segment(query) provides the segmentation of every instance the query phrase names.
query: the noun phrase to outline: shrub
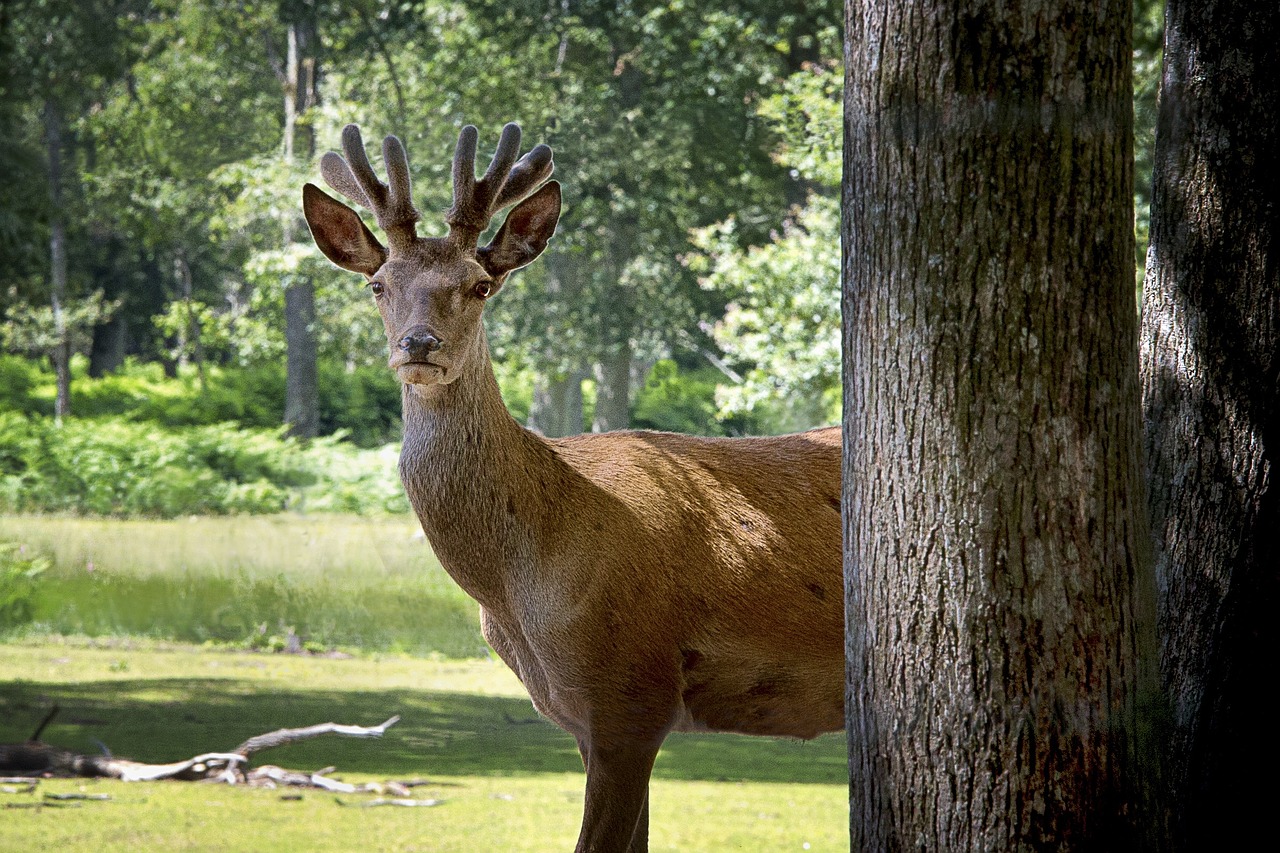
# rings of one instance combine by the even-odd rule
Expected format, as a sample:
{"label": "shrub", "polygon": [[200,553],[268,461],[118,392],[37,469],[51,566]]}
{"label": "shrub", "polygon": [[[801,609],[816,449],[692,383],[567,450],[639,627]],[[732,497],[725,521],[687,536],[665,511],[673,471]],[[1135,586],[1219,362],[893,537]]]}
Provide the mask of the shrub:
{"label": "shrub", "polygon": [[228,424],[173,429],[115,418],[70,419],[59,429],[49,418],[0,413],[0,512],[67,512],[84,515],[167,517],[196,514],[271,513],[291,508],[375,514],[408,510],[396,473],[396,447],[362,451],[341,441],[341,435],[315,441],[308,447],[284,435],[282,428],[250,429]]}
{"label": "shrub", "polygon": [[16,543],[0,542],[0,633],[30,621],[33,614],[38,581],[48,567],[48,561],[40,557],[26,554],[25,549]]}
{"label": "shrub", "polygon": [[[208,364],[203,388],[194,368],[184,369],[178,377],[166,377],[160,364],[129,361],[116,372],[97,378],[87,377],[85,359],[78,357],[73,360],[72,412],[78,419],[119,418],[137,422],[152,422],[165,427],[198,426],[232,422],[241,426],[268,429],[281,425],[285,387],[285,370],[281,363],[229,368]],[[361,366],[348,371],[344,365],[323,361],[319,365],[318,408],[321,435],[343,433],[349,442],[362,447],[374,447],[398,440],[400,431],[400,386],[394,374],[383,366]],[[30,415],[52,415],[55,377],[38,361],[0,354],[0,410]]]}

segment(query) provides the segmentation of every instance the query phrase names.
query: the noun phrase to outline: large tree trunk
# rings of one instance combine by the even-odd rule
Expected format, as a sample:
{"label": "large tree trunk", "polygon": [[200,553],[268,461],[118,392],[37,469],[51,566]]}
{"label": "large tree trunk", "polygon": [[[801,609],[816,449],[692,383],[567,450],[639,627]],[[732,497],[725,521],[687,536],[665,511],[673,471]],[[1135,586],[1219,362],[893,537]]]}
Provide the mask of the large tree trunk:
{"label": "large tree trunk", "polygon": [[852,849],[856,850],[1136,849],[1149,845],[1148,763],[1153,751],[1142,714],[1160,693],[1154,650],[1154,590],[1140,476],[1136,309],[1132,275],[1130,4],[1127,0],[1027,0],[1019,4],[847,0],[844,268],[845,546]]}
{"label": "large tree trunk", "polygon": [[1269,787],[1255,781],[1268,765],[1257,752],[1271,737],[1270,705],[1259,698],[1274,679],[1278,642],[1280,521],[1280,255],[1276,242],[1278,181],[1274,161],[1280,145],[1280,7],[1276,3],[1170,0],[1167,9],[1163,77],[1157,129],[1150,247],[1144,293],[1142,364],[1150,509],[1154,528],[1162,672],[1173,707],[1172,785],[1180,838],[1190,850],[1231,847],[1223,838],[1245,835],[1270,823]]}
{"label": "large tree trunk", "polygon": [[44,101],[44,126],[49,175],[50,217],[50,298],[55,326],[55,341],[51,354],[56,376],[55,420],[59,422],[70,415],[70,372],[71,342],[65,314],[68,277],[65,219],[63,192],[63,118],[60,105],[51,97]]}
{"label": "large tree trunk", "polygon": [[[306,277],[295,274],[287,285],[285,293],[286,349],[286,393],[284,419],[293,435],[304,438],[317,436],[319,428],[317,347],[315,331],[315,296],[313,283]],[[318,102],[317,62],[314,53],[318,47],[314,21],[289,23],[284,86],[285,96],[285,159],[292,164],[298,156],[310,159],[314,154],[314,134],[309,126],[299,126],[298,117]],[[305,226],[299,224],[297,214],[286,214],[284,241],[286,246],[293,242],[297,233],[306,234]]]}

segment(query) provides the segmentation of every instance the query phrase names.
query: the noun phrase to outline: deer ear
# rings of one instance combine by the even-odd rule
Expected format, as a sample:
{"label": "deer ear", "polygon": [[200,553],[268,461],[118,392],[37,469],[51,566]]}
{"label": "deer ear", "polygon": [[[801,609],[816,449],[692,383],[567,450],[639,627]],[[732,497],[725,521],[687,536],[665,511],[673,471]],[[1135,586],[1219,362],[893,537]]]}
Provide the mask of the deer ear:
{"label": "deer ear", "polygon": [[343,269],[371,276],[386,262],[387,252],[353,209],[329,196],[313,184],[308,183],[303,186],[303,204],[304,214],[316,244],[328,259]]}
{"label": "deer ear", "polygon": [[529,264],[541,254],[555,231],[561,210],[561,192],[558,182],[550,181],[511,211],[496,235],[489,245],[477,250],[477,259],[493,277],[497,278]]}

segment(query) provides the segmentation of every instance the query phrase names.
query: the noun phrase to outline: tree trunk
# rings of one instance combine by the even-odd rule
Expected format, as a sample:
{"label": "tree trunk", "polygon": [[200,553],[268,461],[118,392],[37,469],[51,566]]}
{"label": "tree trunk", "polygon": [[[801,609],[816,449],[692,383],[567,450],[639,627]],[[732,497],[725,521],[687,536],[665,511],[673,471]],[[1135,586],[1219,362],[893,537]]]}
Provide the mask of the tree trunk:
{"label": "tree trunk", "polygon": [[1280,257],[1276,237],[1279,184],[1273,162],[1280,143],[1280,8],[1274,3],[1170,0],[1167,9],[1163,75],[1156,139],[1150,246],[1145,284],[1141,351],[1150,509],[1154,531],[1162,674],[1172,705],[1171,785],[1179,838],[1188,850],[1231,847],[1222,836],[1244,838],[1270,824],[1268,787],[1256,783],[1262,745],[1270,742],[1272,724],[1259,692],[1273,680],[1280,643],[1275,609],[1280,605],[1280,484]]}
{"label": "tree trunk", "polygon": [[617,340],[609,344],[596,367],[596,392],[592,431],[597,433],[626,428],[629,424],[630,408],[631,363],[632,353],[629,341]]}
{"label": "tree trunk", "polygon": [[1154,593],[1140,475],[1132,214],[1131,14],[1129,0],[1027,0],[1019,4],[847,0],[844,225],[844,501],[852,850],[1140,849],[1150,845],[1150,763],[1154,749],[1142,716],[1160,694],[1155,660]]}
{"label": "tree trunk", "polygon": [[533,397],[527,426],[545,436],[556,437],[575,435],[582,432],[584,413],[582,389],[583,373],[572,370],[567,376],[539,377],[534,388]]}
{"label": "tree trunk", "polygon": [[[316,437],[319,427],[317,347],[315,333],[315,299],[313,283],[303,275],[293,275],[285,290],[286,356],[286,392],[284,421],[290,426],[290,434],[304,438]],[[284,85],[285,99],[285,158],[291,164],[298,155],[310,159],[314,154],[314,135],[309,126],[299,126],[298,117],[318,102],[317,60],[312,52],[318,47],[314,21],[300,23],[290,23],[288,27],[288,46]],[[284,242],[286,246],[293,242],[297,233],[307,233],[295,213],[287,213],[284,225]]]}
{"label": "tree trunk", "polygon": [[51,97],[44,101],[44,130],[49,172],[50,219],[50,297],[55,327],[55,340],[51,354],[56,376],[55,421],[59,423],[71,414],[70,399],[70,371],[71,343],[65,315],[68,276],[65,219],[62,179],[64,149],[63,140],[63,118],[60,105]]}
{"label": "tree trunk", "polygon": [[127,341],[127,326],[121,312],[117,312],[111,319],[94,327],[89,359],[89,376],[99,378],[117,370],[124,363]]}
{"label": "tree trunk", "polygon": [[627,267],[635,256],[634,224],[624,215],[618,215],[613,222],[613,237],[610,253],[610,278],[603,303],[606,307],[601,313],[602,333],[601,337],[602,351],[595,368],[596,392],[592,431],[596,433],[627,428],[630,423],[630,394],[632,383],[633,336],[637,325],[634,288],[626,279]]}
{"label": "tree trunk", "polygon": [[178,332],[178,367],[184,367],[191,359],[195,364],[197,369],[199,384],[202,391],[207,390],[207,380],[204,361],[204,354],[200,323],[195,311],[193,301],[193,277],[183,249],[179,248],[175,251],[173,261],[175,278],[186,315],[185,324]]}

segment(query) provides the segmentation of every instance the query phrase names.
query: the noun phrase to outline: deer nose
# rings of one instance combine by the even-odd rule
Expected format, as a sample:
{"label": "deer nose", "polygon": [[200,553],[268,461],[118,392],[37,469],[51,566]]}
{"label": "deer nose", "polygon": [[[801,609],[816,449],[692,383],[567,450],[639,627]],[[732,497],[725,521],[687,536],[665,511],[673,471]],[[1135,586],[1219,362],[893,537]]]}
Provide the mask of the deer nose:
{"label": "deer nose", "polygon": [[399,348],[407,354],[411,360],[423,359],[429,354],[437,351],[443,347],[444,342],[429,332],[416,332],[404,335],[398,342]]}

